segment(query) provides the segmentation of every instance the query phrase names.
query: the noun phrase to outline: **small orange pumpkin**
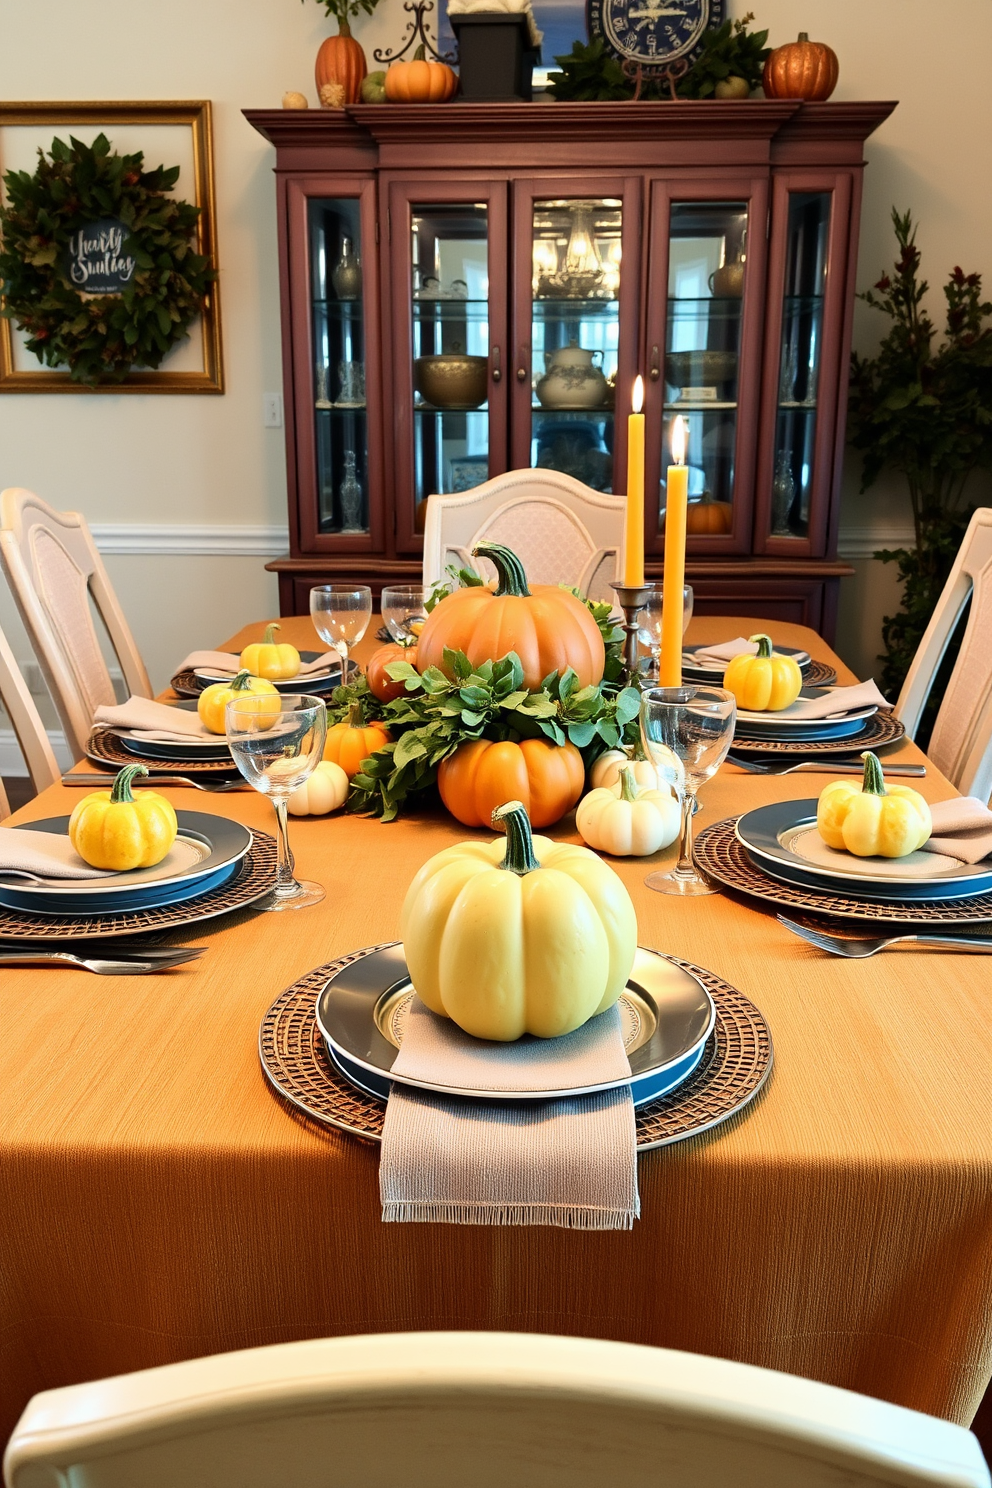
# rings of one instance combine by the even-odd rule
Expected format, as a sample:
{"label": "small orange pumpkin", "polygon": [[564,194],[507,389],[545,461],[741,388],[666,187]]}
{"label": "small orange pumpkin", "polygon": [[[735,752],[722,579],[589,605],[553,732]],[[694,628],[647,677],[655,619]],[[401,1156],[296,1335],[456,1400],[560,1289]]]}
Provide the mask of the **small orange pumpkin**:
{"label": "small orange pumpkin", "polygon": [[427,60],[424,44],[417,47],[411,62],[394,62],[387,70],[385,80],[385,92],[387,101],[409,103],[445,103],[452,97],[457,86],[458,78],[452,69],[443,63]]}
{"label": "small orange pumpkin", "polygon": [[693,534],[723,534],[732,530],[732,503],[705,499],[701,501],[690,503],[687,510],[687,532]]}
{"label": "small orange pumpkin", "polygon": [[508,741],[496,743],[484,739],[465,743],[439,765],[437,781],[442,801],[452,815],[468,827],[490,827],[493,811],[510,800],[522,801],[534,827],[550,826],[576,805],[584,789],[584,767],[581,754],[573,744],[556,745],[545,739],[525,739],[518,744]]}
{"label": "small orange pumpkin", "polygon": [[365,723],[360,701],[352,702],[347,720],[333,726],[328,730],[323,755],[324,759],[339,764],[350,779],[359,772],[362,761],[380,749],[390,741],[390,735],[384,724],[379,722]]}
{"label": "small orange pumpkin", "polygon": [[361,84],[367,74],[367,66],[365,54],[359,42],[353,38],[347,18],[342,16],[339,20],[339,34],[325,39],[318,51],[315,68],[315,76],[318,98],[326,85],[339,85],[343,90],[343,105],[351,105],[359,101]]}
{"label": "small orange pumpkin", "polygon": [[821,101],[828,99],[836,86],[839,73],[838,57],[830,47],[822,43],[810,42],[808,33],[800,32],[797,41],[774,49],[766,61],[763,72],[762,83],[765,95],[770,98]]}
{"label": "small orange pumpkin", "polygon": [[403,647],[396,643],[386,643],[377,649],[368,660],[365,673],[368,686],[373,695],[381,702],[388,702],[403,695],[406,689],[404,682],[395,680],[389,676],[386,668],[397,661],[406,661],[416,668],[417,662],[417,647]]}

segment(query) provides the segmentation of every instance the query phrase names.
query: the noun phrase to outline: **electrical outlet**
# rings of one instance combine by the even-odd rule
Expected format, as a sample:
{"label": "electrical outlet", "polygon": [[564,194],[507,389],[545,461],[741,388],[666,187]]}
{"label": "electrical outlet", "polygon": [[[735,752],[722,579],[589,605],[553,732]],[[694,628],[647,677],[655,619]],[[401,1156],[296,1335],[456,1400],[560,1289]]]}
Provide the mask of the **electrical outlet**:
{"label": "electrical outlet", "polygon": [[263,426],[267,428],[281,428],[283,424],[283,409],[282,394],[277,392],[263,393]]}

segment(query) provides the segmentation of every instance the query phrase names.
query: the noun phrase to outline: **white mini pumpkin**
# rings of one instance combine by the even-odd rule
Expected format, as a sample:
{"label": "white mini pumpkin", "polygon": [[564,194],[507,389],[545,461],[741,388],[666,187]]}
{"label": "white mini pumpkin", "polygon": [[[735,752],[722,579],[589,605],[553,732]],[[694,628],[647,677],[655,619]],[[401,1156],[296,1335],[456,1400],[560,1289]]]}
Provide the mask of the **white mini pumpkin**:
{"label": "white mini pumpkin", "polygon": [[341,766],[331,761],[324,760],[319,762],[306,782],[288,798],[287,807],[289,813],[297,817],[325,815],[341,807],[347,799],[350,784],[348,776]]}
{"label": "white mini pumpkin", "polygon": [[576,812],[576,828],[588,846],[614,856],[647,856],[674,842],[680,833],[681,809],[678,801],[669,790],[644,789],[638,786],[632,762],[627,762],[621,769],[619,783],[612,787],[600,787],[590,792],[580,803]]}
{"label": "white mini pumpkin", "polygon": [[632,750],[618,749],[609,750],[598,758],[590,768],[588,777],[590,788],[613,787],[619,784],[621,768],[628,763],[633,763],[635,778],[639,786],[651,789],[664,790],[672,787],[673,779],[678,790],[684,785],[684,766],[675,754],[664,745],[653,745],[664,760],[660,767],[648,759],[632,758]]}

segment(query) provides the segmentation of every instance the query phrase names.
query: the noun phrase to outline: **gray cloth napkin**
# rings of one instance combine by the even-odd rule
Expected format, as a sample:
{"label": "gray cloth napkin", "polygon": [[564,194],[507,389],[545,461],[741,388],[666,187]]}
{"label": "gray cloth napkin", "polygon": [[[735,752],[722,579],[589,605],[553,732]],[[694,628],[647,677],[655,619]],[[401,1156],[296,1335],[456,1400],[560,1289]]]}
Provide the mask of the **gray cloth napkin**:
{"label": "gray cloth napkin", "polygon": [[224,743],[223,736],[210,733],[202,723],[196,711],[183,709],[149,699],[131,696],[124,704],[102,705],[95,710],[94,727],[126,730],[138,739],[155,741],[218,746]]}
{"label": "gray cloth napkin", "polygon": [[[380,1161],[380,1194],[384,1222],[545,1225],[586,1229],[629,1229],[639,1215],[634,1110],[629,1085],[594,1095],[528,1102],[504,1102],[439,1095],[394,1083],[387,1106]],[[630,1074],[616,1007],[571,1034],[555,1040],[525,1039],[508,1045],[473,1039],[414,999],[393,1071],[450,1085],[491,1090],[570,1089]]]}
{"label": "gray cloth napkin", "polygon": [[956,858],[965,863],[975,864],[992,855],[992,811],[976,797],[957,797],[950,800],[931,803],[932,835],[924,845],[924,850]]}
{"label": "gray cloth napkin", "polygon": [[754,716],[769,720],[789,719],[796,720],[814,720],[840,717],[870,705],[888,708],[890,705],[879,690],[873,679],[850,686],[830,688],[823,696],[815,698],[799,698],[786,708],[772,712],[765,712]]}
{"label": "gray cloth napkin", "polygon": [[[723,670],[730,661],[740,655],[757,655],[758,644],[743,637],[737,637],[724,643],[717,643],[684,655],[686,663],[706,668]],[[795,658],[801,665],[809,660],[808,653],[798,651]]]}
{"label": "gray cloth napkin", "polygon": [[[90,867],[76,852],[68,836],[21,828],[0,828],[0,876],[11,871],[39,878],[56,880],[102,878],[107,876],[106,870]],[[99,788],[98,777],[94,777],[94,784]]]}
{"label": "gray cloth napkin", "polygon": [[[191,652],[180,665],[178,671],[201,669],[227,673],[233,676],[241,669],[240,655],[218,651],[204,651]],[[322,654],[313,661],[302,662],[298,675],[302,677],[319,673],[325,673],[338,667],[341,659],[336,651],[329,651]]]}

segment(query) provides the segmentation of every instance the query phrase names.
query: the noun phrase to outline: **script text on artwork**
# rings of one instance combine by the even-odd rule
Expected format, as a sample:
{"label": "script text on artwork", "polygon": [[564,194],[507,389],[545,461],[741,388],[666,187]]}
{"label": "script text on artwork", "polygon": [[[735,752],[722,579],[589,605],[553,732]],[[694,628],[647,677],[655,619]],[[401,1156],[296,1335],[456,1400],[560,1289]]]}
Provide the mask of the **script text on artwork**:
{"label": "script text on artwork", "polygon": [[70,238],[65,261],[66,273],[70,283],[83,292],[102,294],[121,293],[133,276],[136,266],[135,259],[122,250],[130,231],[123,222],[114,218],[105,218],[90,223],[74,232]]}

